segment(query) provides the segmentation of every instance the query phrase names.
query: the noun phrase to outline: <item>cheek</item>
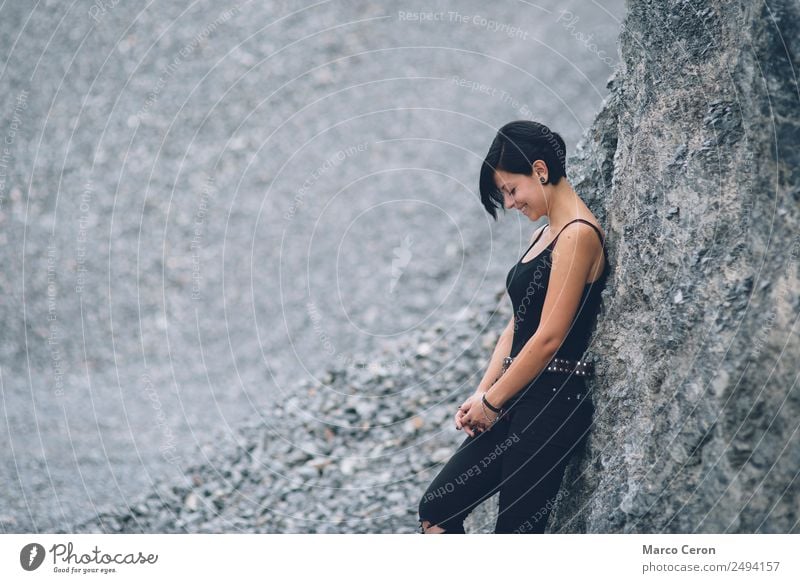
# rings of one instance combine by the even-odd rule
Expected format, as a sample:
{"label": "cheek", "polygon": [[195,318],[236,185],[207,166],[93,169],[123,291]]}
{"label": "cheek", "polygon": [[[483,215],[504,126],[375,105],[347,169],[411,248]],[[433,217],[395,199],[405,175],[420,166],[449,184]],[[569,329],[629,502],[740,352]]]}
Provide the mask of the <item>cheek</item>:
{"label": "cheek", "polygon": [[526,198],[530,203],[535,204],[539,204],[542,202],[542,198],[540,194],[534,189],[528,189],[525,194]]}

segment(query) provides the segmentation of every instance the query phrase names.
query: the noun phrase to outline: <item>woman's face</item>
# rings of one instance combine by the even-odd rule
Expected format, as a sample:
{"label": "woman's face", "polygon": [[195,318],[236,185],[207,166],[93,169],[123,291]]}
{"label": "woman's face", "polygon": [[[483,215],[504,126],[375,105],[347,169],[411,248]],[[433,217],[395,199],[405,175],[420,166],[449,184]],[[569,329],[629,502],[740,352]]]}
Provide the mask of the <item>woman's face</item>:
{"label": "woman's face", "polygon": [[496,170],[494,178],[497,186],[503,193],[505,209],[515,208],[524,214],[529,220],[534,221],[547,214],[547,203],[544,193],[544,186],[540,182],[540,174],[535,167],[532,176],[511,173],[501,170]]}

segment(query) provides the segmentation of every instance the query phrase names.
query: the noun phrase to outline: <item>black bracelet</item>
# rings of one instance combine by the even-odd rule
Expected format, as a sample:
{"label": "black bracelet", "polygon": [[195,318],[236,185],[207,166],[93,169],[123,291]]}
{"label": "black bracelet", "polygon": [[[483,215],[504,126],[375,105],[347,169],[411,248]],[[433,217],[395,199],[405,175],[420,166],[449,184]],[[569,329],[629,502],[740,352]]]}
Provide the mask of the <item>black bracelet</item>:
{"label": "black bracelet", "polygon": [[493,405],[489,403],[484,393],[482,396],[482,400],[485,405],[492,411],[496,413],[500,413],[503,409],[495,407]]}

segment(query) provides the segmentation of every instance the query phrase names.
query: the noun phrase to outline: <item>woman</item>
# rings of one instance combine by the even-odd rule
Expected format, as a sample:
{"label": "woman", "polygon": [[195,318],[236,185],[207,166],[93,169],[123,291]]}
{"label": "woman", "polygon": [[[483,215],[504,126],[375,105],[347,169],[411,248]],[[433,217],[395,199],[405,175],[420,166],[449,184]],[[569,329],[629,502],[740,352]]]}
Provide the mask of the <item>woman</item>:
{"label": "woman", "polygon": [[531,245],[506,276],[506,287],[513,305],[513,315],[497,343],[486,372],[476,391],[460,405],[454,419],[456,427],[468,435],[428,488],[419,504],[420,533],[464,533],[463,520],[475,507],[499,490],[499,510],[495,533],[543,533],[551,510],[557,499],[564,470],[571,456],[588,432],[594,410],[584,380],[593,373],[591,365],[582,360],[600,304],[600,295],[609,271],[603,234],[596,219],[568,182],[565,170],[566,149],[562,138],[542,124],[525,120],[511,122],[500,129],[489,149],[480,174],[480,192],[483,205],[496,221],[496,207],[518,210],[532,222],[546,215],[549,222],[533,234]]}

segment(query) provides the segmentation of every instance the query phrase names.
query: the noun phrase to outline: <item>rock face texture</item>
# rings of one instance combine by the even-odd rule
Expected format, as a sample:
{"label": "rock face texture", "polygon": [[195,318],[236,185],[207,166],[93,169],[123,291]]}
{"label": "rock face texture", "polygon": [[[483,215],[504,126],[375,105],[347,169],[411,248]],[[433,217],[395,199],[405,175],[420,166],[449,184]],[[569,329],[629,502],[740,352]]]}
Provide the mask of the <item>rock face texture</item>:
{"label": "rock face texture", "polygon": [[797,74],[800,69],[800,6],[797,2],[631,1],[619,43],[623,63],[612,80],[612,93],[569,168],[574,185],[605,225],[613,267],[592,349],[601,364],[601,380],[595,384],[596,420],[586,451],[569,469],[564,482],[572,485],[550,519],[553,532],[800,532],[800,389],[797,385],[798,266],[800,247],[800,105]]}
{"label": "rock face texture", "polygon": [[[569,179],[605,226],[612,268],[590,354],[598,363],[599,376],[593,387],[596,412],[592,434],[569,466],[550,524],[549,532],[636,533],[800,533],[800,390],[797,383],[800,230],[800,106],[797,73],[800,69],[800,5],[795,1],[632,1],[620,40],[621,66],[610,81],[611,95],[568,164]],[[264,427],[247,428],[236,451],[220,452],[214,461],[188,470],[193,482],[151,493],[130,509],[107,513],[78,527],[78,531],[116,531],[413,532],[416,528],[416,504],[425,487],[464,436],[450,427],[451,415],[482,366],[508,315],[488,304],[442,324],[414,345],[387,348],[387,352],[414,364],[396,374],[366,373],[355,379],[332,374],[328,387],[300,387],[305,400],[279,413],[287,433]],[[494,526],[495,498],[468,517],[467,532],[490,532]],[[347,393],[368,389],[383,397],[397,394],[396,408],[383,398],[375,406],[347,405]],[[430,351],[428,342],[442,329],[454,339],[448,355]],[[319,420],[330,414],[339,420],[334,430],[323,431]],[[303,410],[309,418],[291,417]]]}

